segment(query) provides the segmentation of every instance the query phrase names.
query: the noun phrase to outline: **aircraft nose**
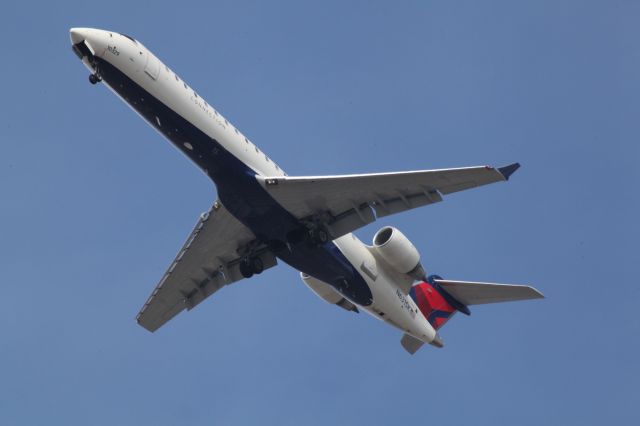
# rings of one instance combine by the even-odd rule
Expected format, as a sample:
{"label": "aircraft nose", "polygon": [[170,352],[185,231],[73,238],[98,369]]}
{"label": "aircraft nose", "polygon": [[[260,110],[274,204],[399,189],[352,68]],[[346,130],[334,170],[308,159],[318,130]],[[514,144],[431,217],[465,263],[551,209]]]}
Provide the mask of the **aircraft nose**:
{"label": "aircraft nose", "polygon": [[94,57],[102,57],[108,45],[109,33],[103,30],[91,28],[71,28],[69,31],[73,50],[81,60],[85,57],[93,58]]}
{"label": "aircraft nose", "polygon": [[71,27],[70,32],[71,43],[74,45],[86,40],[89,32],[89,29],[85,28],[72,28]]}

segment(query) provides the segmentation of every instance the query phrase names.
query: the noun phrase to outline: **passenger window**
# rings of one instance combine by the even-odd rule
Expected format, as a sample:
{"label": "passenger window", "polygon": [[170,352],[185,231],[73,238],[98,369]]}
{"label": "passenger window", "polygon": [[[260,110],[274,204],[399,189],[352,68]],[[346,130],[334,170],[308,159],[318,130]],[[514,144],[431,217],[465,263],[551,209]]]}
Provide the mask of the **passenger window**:
{"label": "passenger window", "polygon": [[247,144],[249,143],[248,139],[245,137],[244,139]]}
{"label": "passenger window", "polygon": [[236,129],[234,129],[236,134],[239,134],[238,130]]}
{"label": "passenger window", "polygon": [[188,88],[186,84],[186,83],[183,82],[184,88],[187,89],[188,89]]}
{"label": "passenger window", "polygon": [[268,162],[270,162],[270,160],[266,154],[265,156],[265,160]]}
{"label": "passenger window", "polygon": [[175,80],[179,82],[179,78],[178,78],[177,74],[174,74],[175,78]]}
{"label": "passenger window", "polygon": [[198,96],[196,92],[195,91],[193,92],[196,99],[198,99]]}
{"label": "passenger window", "polygon": [[258,150],[257,146],[254,146],[256,153],[259,153],[259,148]]}

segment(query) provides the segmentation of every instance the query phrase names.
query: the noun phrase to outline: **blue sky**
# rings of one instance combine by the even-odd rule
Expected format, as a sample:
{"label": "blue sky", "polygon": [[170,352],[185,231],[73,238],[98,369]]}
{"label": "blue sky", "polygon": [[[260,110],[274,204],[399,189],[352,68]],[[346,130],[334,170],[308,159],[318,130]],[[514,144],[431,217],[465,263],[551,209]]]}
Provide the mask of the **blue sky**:
{"label": "blue sky", "polygon": [[[4,306],[0,311],[0,423],[4,425],[381,424],[635,424],[640,422],[638,280],[640,119],[640,4],[632,1],[501,1],[154,2],[153,6],[123,2],[11,3],[3,6],[0,22],[3,45],[0,139],[0,260]],[[88,84],[87,72],[70,50],[68,28],[76,26],[98,27],[131,34],[146,45],[292,175],[377,172],[521,162],[523,167],[509,182],[451,196],[442,203],[382,220],[357,232],[367,242],[381,225],[394,224],[414,241],[429,271],[454,279],[533,284],[547,295],[544,301],[475,307],[471,317],[457,316],[442,330],[445,349],[424,348],[412,358],[400,348],[400,333],[363,314],[355,315],[323,303],[304,287],[295,271],[285,265],[224,290],[152,335],[135,324],[134,317],[200,215],[217,195],[208,179],[105,88]]]}

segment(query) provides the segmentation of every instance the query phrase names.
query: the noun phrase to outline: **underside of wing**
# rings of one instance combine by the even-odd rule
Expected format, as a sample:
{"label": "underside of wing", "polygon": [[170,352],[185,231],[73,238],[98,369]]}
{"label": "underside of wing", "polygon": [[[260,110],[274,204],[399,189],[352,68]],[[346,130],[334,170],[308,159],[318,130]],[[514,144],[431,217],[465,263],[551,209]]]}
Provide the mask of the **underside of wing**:
{"label": "underside of wing", "polygon": [[260,258],[265,269],[276,265],[276,257],[265,247],[260,245],[253,233],[230,214],[220,202],[216,201],[209,211],[201,215],[194,229],[173,262],[148,299],[137,316],[137,322],[149,331],[156,330],[184,309],[191,309],[225,285],[230,284],[243,278],[240,269],[240,261],[250,252],[252,256]]}
{"label": "underside of wing", "polygon": [[505,180],[520,166],[516,163],[502,168],[495,168],[486,166],[450,169],[355,175],[304,177],[258,177],[259,182],[280,204],[299,219],[307,219],[325,224],[332,237],[336,238],[372,222],[377,218],[442,201],[442,196],[464,190]]}

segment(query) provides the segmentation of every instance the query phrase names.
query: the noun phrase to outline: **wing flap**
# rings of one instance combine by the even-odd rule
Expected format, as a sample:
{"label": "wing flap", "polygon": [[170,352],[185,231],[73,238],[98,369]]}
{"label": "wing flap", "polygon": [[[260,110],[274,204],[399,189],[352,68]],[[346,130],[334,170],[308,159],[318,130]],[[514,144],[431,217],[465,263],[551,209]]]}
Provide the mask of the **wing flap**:
{"label": "wing flap", "polygon": [[544,298],[544,295],[536,289],[532,287],[524,285],[516,285],[474,282],[456,281],[435,279],[435,282],[458,301],[465,305],[473,305],[514,301]]}

